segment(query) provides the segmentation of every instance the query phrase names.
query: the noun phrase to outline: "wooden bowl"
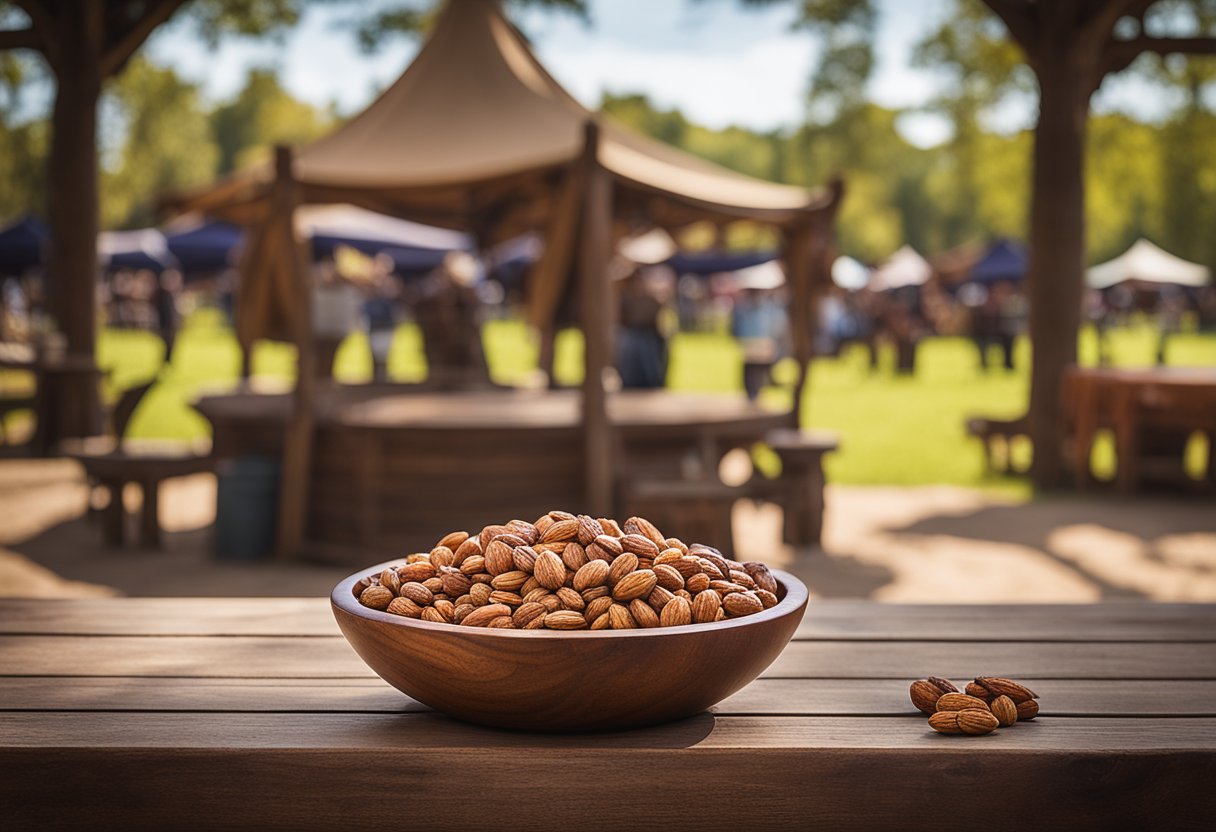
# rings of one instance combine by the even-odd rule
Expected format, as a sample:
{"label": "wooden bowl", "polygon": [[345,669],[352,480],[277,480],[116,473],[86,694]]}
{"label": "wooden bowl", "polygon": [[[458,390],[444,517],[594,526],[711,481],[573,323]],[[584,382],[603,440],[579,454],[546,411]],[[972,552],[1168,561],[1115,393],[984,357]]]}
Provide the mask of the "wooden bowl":
{"label": "wooden bowl", "polygon": [[805,584],[785,572],[773,570],[779,584],[778,605],[750,616],[707,624],[617,631],[568,631],[491,629],[434,623],[381,612],[362,606],[351,592],[355,582],[400,561],[392,561],[362,570],[337,584],[330,599],[339,628],[359,656],[385,681],[420,702],[459,719],[494,727],[551,732],[622,729],[656,724],[686,717],[707,709],[752,681],[779,655],[794,634],[808,603]]}

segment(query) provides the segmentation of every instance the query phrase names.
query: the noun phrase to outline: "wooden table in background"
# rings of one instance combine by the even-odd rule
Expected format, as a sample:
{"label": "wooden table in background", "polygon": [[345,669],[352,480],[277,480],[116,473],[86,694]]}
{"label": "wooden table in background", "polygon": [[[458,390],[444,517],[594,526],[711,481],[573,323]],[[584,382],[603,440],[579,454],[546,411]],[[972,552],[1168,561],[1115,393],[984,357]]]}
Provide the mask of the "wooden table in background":
{"label": "wooden table in background", "polygon": [[[36,429],[30,444],[33,452],[44,457],[54,454],[61,440],[78,437],[80,424],[91,426],[90,435],[100,434],[102,430],[101,407],[97,392],[97,385],[102,373],[91,356],[68,354],[56,357],[41,356],[33,348],[23,344],[2,344],[0,348],[0,369],[15,370],[32,373],[35,378],[35,397],[34,406]],[[82,402],[76,394],[81,388],[81,379],[91,384],[92,395]]]}
{"label": "wooden table in background", "polygon": [[[669,726],[617,734],[562,736],[517,734],[467,726],[435,714],[376,679],[339,636],[325,600],[116,599],[80,601],[0,600],[0,814],[5,828],[238,829],[743,829],[1213,829],[1216,817],[1216,605],[936,606],[814,601],[795,640],[761,678],[708,713]],[[907,682],[932,673],[962,681],[980,672],[1024,679],[1041,695],[1041,718],[979,738],[934,735],[907,702]]]}
{"label": "wooden table in background", "polygon": [[[1120,493],[1132,493],[1139,486],[1142,462],[1140,442],[1144,428],[1159,428],[1178,432],[1205,431],[1209,437],[1208,481],[1216,481],[1216,408],[1216,367],[1157,367],[1141,369],[1072,368],[1067,375],[1065,397],[1072,413],[1074,436],[1074,472],[1078,489],[1088,484],[1090,454],[1096,433],[1100,428],[1109,427],[1114,435],[1118,465],[1116,482]],[[1178,468],[1182,467],[1181,448],[1178,452]]]}

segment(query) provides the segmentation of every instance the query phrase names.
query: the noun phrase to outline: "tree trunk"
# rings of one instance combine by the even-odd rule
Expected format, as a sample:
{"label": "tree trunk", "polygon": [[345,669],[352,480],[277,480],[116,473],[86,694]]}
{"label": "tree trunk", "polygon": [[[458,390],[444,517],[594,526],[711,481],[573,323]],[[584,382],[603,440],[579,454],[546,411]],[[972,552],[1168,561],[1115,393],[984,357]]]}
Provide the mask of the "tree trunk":
{"label": "tree trunk", "polygon": [[[50,247],[47,272],[49,310],[66,339],[69,353],[93,359],[95,352],[96,322],[95,288],[97,272],[98,195],[97,108],[101,88],[100,21],[87,11],[96,4],[86,4],[86,11],[62,16],[62,63],[57,68],[57,85],[52,117],[52,135],[48,175],[49,191]],[[76,375],[61,382],[69,387],[64,393],[75,405],[59,415],[58,431],[61,436],[85,436],[96,431],[97,401],[96,379],[86,375]]]}
{"label": "tree trunk", "polygon": [[1034,449],[1032,478],[1037,489],[1061,487],[1067,474],[1063,444],[1062,381],[1066,367],[1076,361],[1082,298],[1085,250],[1084,205],[1084,145],[1089,89],[1072,49],[1065,46],[1045,51],[1038,69],[1040,92],[1040,115],[1034,137],[1034,165],[1029,238],[1029,266],[1030,334],[1033,350],[1029,416],[1029,427]]}

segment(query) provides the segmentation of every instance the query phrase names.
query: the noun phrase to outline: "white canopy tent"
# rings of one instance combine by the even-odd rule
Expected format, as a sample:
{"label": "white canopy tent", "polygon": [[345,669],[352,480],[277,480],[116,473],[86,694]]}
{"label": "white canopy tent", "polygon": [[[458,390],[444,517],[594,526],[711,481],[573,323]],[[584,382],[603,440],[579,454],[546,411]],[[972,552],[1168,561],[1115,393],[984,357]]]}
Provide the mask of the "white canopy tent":
{"label": "white canopy tent", "polygon": [[908,245],[904,245],[892,255],[871,274],[869,286],[873,291],[881,291],[921,285],[927,282],[932,273],[932,268],[928,261]]}
{"label": "white canopy tent", "polygon": [[839,287],[847,290],[854,291],[865,288],[870,278],[870,270],[863,264],[854,258],[846,256],[840,256],[833,263],[831,269],[831,276],[834,283]]}
{"label": "white canopy tent", "polygon": [[734,273],[734,283],[739,289],[769,290],[778,288],[784,285],[786,281],[786,273],[780,261],[776,259],[754,266],[739,270]]}
{"label": "white canopy tent", "polygon": [[1207,285],[1210,280],[1210,269],[1200,264],[1192,263],[1167,252],[1146,239],[1141,238],[1119,257],[1092,267],[1087,271],[1086,280],[1088,286],[1095,289],[1104,289],[1129,281],[1197,287]]}

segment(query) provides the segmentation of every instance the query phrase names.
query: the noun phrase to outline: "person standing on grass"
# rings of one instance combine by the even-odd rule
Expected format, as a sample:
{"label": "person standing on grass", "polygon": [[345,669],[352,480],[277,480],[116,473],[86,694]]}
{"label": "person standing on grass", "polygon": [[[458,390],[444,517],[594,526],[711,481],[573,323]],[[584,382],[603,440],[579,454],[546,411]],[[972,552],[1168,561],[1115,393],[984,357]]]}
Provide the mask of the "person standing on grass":
{"label": "person standing on grass", "polygon": [[165,344],[164,364],[168,365],[171,361],[177,335],[180,325],[180,312],[178,306],[178,300],[183,286],[181,273],[173,269],[166,269],[161,274],[157,282],[153,302],[155,318],[158,332]]}
{"label": "person standing on grass", "polygon": [[617,368],[624,388],[641,389],[658,389],[665,385],[668,360],[668,346],[659,321],[663,306],[656,293],[649,287],[638,269],[634,269],[630,274],[618,283],[620,319],[620,327],[617,338]]}

